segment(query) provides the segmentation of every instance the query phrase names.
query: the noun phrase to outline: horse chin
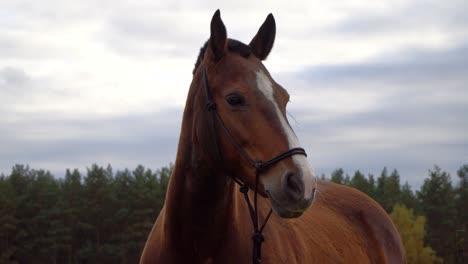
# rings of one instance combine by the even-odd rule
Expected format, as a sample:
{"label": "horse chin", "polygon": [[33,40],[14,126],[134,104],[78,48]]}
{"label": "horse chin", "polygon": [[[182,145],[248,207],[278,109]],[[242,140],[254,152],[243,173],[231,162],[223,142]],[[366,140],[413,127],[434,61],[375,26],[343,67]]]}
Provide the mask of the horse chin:
{"label": "horse chin", "polygon": [[282,218],[290,219],[292,218],[296,218],[300,217],[303,213],[304,212],[295,212],[283,210],[279,208],[272,207],[274,213]]}
{"label": "horse chin", "polygon": [[268,196],[270,200],[271,206],[274,213],[278,216],[282,218],[289,218],[287,219],[293,218],[297,218],[301,216],[304,212],[305,211],[292,211],[287,209],[282,206],[272,197],[271,193],[267,191],[266,193]]}

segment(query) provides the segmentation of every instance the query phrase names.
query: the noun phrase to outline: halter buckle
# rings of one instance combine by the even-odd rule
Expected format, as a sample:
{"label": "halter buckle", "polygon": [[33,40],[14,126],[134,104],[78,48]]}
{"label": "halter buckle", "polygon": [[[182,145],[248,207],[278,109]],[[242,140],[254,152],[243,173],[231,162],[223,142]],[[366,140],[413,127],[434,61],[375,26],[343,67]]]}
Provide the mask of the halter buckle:
{"label": "halter buckle", "polygon": [[254,234],[252,236],[253,241],[257,242],[258,243],[264,242],[264,237],[262,233],[260,232],[254,232]]}
{"label": "halter buckle", "polygon": [[263,161],[259,160],[256,160],[253,165],[255,169],[259,171],[263,168],[263,163],[264,165]]}
{"label": "halter buckle", "polygon": [[241,191],[239,192],[246,194],[249,190],[248,186],[245,184],[242,186],[241,186],[239,190]]}

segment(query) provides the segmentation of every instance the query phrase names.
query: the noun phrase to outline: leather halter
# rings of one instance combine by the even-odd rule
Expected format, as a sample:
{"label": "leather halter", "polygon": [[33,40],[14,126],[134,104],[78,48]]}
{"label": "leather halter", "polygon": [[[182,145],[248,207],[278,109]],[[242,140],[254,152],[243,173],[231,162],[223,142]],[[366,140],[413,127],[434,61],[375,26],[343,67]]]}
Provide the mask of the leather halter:
{"label": "leather halter", "polygon": [[257,264],[261,262],[261,245],[264,241],[264,237],[262,232],[272,213],[271,207],[262,225],[259,228],[258,218],[257,201],[259,178],[260,173],[274,164],[290,156],[298,154],[308,156],[303,148],[293,148],[278,155],[267,161],[255,160],[250,157],[234,138],[224,124],[216,109],[216,105],[209,87],[208,80],[205,67],[203,67],[203,82],[205,89],[207,100],[206,106],[208,111],[212,113],[214,119],[218,121],[224,132],[241,155],[255,170],[254,202],[252,207],[248,194],[249,189],[246,183],[236,177],[232,178],[240,185],[240,192],[244,194],[244,197],[248,206],[254,230],[252,237],[253,243],[253,255],[252,259],[254,264]]}

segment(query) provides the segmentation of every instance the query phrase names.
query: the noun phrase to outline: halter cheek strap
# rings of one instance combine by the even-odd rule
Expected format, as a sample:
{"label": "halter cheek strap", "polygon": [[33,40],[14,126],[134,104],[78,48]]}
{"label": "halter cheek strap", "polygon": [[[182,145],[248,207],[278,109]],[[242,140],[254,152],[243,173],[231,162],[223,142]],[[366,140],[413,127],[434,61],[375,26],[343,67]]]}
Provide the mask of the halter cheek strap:
{"label": "halter cheek strap", "polygon": [[246,183],[234,176],[234,181],[240,185],[240,192],[243,194],[247,204],[254,229],[252,237],[253,243],[253,263],[257,264],[261,262],[261,246],[264,241],[264,237],[262,232],[272,213],[271,207],[261,226],[259,226],[258,219],[257,201],[259,180],[260,173],[269,167],[282,160],[293,155],[299,154],[301,155],[308,156],[303,148],[293,148],[278,155],[267,161],[256,160],[252,159],[234,138],[224,124],[217,111],[215,103],[209,87],[207,76],[205,67],[202,71],[203,77],[203,84],[204,84],[207,101],[206,106],[208,111],[212,113],[213,117],[219,124],[231,142],[242,156],[255,170],[254,202],[253,206],[248,195],[249,188]]}

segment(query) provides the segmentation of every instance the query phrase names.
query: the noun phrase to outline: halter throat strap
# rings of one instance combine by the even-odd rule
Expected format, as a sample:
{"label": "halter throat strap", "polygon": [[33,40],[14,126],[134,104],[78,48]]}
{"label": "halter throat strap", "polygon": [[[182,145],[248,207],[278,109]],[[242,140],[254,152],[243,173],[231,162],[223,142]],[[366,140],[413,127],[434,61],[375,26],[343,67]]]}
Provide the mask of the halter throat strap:
{"label": "halter throat strap", "polygon": [[[304,149],[299,147],[290,149],[266,161],[257,160],[250,157],[242,147],[235,139],[225,125],[218,113],[214,99],[209,87],[209,85],[205,67],[203,67],[202,72],[203,83],[207,100],[206,107],[209,112],[212,113],[214,119],[218,122],[225,134],[241,155],[255,170],[254,203],[252,204],[248,195],[249,190],[248,185],[238,178],[234,176],[234,181],[240,185],[240,192],[243,194],[249,209],[249,213],[252,221],[253,229],[253,233],[252,237],[253,243],[253,253],[252,260],[254,264],[257,264],[261,262],[261,246],[264,241],[263,230],[267,223],[272,213],[272,209],[270,209],[261,226],[259,225],[257,203],[258,189],[260,173],[280,161],[284,159],[297,154],[307,156],[307,155]],[[220,152],[219,147],[218,148],[218,152]],[[217,142],[215,145],[218,146]]]}

